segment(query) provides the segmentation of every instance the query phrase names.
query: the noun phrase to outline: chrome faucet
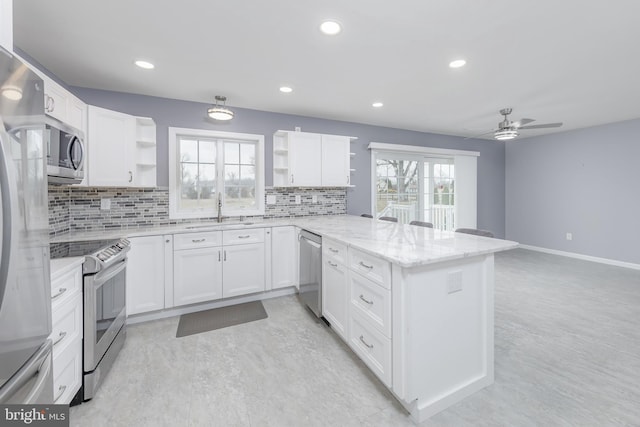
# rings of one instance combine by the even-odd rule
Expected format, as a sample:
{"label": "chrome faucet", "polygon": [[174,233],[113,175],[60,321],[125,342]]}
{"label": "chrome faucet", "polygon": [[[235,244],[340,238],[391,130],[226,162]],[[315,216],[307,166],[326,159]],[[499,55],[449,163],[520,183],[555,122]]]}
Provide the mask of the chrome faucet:
{"label": "chrome faucet", "polygon": [[218,193],[217,212],[217,222],[220,223],[221,223],[223,219],[222,212],[222,204],[221,195],[222,194]]}

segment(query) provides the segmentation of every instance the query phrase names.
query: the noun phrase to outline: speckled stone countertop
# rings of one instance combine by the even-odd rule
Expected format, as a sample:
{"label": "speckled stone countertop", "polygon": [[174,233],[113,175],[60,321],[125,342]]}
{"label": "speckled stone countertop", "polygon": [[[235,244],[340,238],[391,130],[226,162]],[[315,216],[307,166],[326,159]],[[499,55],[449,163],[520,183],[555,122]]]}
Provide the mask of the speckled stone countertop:
{"label": "speckled stone countertop", "polygon": [[249,220],[243,223],[232,223],[190,224],[160,227],[82,232],[53,237],[52,242],[116,238],[179,233],[293,225],[345,244],[384,259],[405,268],[458,259],[512,249],[518,246],[517,242],[443,231],[416,226],[406,225],[348,215],[326,216]]}

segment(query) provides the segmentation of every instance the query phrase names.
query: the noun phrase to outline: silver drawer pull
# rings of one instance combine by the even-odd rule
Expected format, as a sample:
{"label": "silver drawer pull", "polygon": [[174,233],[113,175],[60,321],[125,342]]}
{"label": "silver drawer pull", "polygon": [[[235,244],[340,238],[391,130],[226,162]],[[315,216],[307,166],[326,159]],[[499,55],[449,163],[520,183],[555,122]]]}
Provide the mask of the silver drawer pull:
{"label": "silver drawer pull", "polygon": [[201,238],[203,239],[192,239],[192,242],[195,243],[200,243],[206,241],[206,238]]}
{"label": "silver drawer pull", "polygon": [[375,267],[364,264],[361,260],[359,263],[359,266],[360,264],[363,268],[364,267],[368,269],[372,269]]}
{"label": "silver drawer pull", "polygon": [[55,346],[59,343],[66,337],[67,333],[66,331],[61,331],[58,336],[58,337],[53,344],[53,346]]}
{"label": "silver drawer pull", "polygon": [[64,294],[67,290],[67,288],[59,288],[59,289],[58,293],[50,298],[53,300],[59,297]]}
{"label": "silver drawer pull", "polygon": [[337,267],[338,265],[335,263],[330,262],[332,261],[327,261],[329,265],[333,267]]}
{"label": "silver drawer pull", "polygon": [[58,394],[54,399],[54,403],[55,403],[61,398],[65,391],[67,387],[66,385],[60,385],[58,389]]}
{"label": "silver drawer pull", "polygon": [[363,335],[360,335],[359,339],[367,348],[372,349],[373,349],[374,346],[367,343],[364,339]]}
{"label": "silver drawer pull", "polygon": [[374,302],[372,301],[370,301],[364,298],[365,297],[361,294],[359,297],[362,301],[366,303],[366,304],[373,305]]}
{"label": "silver drawer pull", "polygon": [[329,247],[329,250],[334,253],[338,253],[339,251],[339,250]]}
{"label": "silver drawer pull", "polygon": [[252,237],[249,235],[241,235],[243,236],[238,236],[239,239],[244,239]]}

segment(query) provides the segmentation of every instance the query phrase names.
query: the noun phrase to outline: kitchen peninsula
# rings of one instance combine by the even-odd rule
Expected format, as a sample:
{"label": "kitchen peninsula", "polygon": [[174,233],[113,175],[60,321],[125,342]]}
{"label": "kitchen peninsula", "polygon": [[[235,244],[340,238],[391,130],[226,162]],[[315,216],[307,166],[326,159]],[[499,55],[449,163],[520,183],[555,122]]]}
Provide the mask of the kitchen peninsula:
{"label": "kitchen peninsula", "polygon": [[[494,252],[516,248],[518,243],[350,216],[294,219],[295,225],[323,236],[323,311],[330,322],[342,324],[344,329],[341,336],[409,411],[417,423],[494,382]],[[331,274],[331,269],[342,267],[347,286],[342,297],[326,293],[337,293],[334,282],[327,288],[327,274]],[[332,310],[344,318],[333,322]]]}

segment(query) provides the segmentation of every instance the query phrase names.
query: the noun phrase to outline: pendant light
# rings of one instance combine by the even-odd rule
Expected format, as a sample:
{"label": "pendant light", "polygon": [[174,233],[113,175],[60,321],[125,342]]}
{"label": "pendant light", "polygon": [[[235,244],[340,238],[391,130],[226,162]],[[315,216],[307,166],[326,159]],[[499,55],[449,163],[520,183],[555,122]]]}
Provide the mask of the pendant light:
{"label": "pendant light", "polygon": [[[234,115],[233,111],[225,107],[226,100],[226,96],[217,96],[215,98],[216,102],[214,106],[208,109],[208,116],[213,119],[223,121],[227,121],[233,119]],[[218,104],[221,103],[221,105]]]}

